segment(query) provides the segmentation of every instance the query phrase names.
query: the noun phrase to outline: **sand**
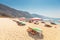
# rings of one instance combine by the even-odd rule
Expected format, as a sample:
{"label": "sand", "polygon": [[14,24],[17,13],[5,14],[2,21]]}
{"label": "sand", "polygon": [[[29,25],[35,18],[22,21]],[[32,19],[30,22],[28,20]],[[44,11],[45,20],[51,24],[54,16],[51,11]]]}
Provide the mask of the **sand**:
{"label": "sand", "polygon": [[[37,25],[32,23],[24,22],[27,24],[24,26],[18,26],[16,22],[12,21],[14,19],[12,18],[0,18],[0,40],[60,40],[60,25],[53,25],[49,24],[54,27],[50,28],[46,27],[45,28],[43,23],[39,23],[39,25]],[[38,36],[34,36],[28,33],[26,30],[28,27],[32,27],[33,28],[37,27],[42,29],[42,37]],[[56,26],[58,28],[53,28]],[[47,24],[48,24],[48,23],[47,22]]]}

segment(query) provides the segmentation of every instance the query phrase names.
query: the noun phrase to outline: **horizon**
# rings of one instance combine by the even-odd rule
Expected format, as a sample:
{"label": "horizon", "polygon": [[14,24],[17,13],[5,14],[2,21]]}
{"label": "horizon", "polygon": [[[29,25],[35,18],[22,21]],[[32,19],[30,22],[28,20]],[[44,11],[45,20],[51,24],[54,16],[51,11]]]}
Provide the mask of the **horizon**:
{"label": "horizon", "polygon": [[32,14],[36,14],[45,16],[55,18],[60,18],[60,0],[17,0],[19,1],[15,0],[1,0],[0,3],[8,6],[18,10],[26,11]]}

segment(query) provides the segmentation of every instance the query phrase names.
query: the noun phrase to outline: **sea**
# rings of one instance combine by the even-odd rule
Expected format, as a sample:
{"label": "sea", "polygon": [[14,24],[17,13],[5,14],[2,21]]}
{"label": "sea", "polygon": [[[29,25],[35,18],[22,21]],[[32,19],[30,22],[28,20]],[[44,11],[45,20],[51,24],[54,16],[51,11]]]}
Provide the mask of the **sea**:
{"label": "sea", "polygon": [[57,20],[60,20],[60,18],[56,18],[52,20],[54,21],[53,22],[57,24],[60,24],[60,22]]}
{"label": "sea", "polygon": [[53,22],[57,24],[60,24],[60,22],[57,20],[60,20],[60,18],[49,18],[46,20],[44,21],[48,21],[49,23],[49,21]]}

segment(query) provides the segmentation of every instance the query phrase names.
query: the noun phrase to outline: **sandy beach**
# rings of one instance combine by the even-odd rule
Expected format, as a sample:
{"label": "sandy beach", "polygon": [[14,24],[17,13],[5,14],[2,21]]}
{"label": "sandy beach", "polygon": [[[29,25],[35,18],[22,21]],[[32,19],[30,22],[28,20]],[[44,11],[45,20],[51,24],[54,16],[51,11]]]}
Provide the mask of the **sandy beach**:
{"label": "sandy beach", "polygon": [[[54,26],[50,28],[48,27],[44,27],[44,24],[43,23],[39,23],[39,25],[37,25],[32,23],[24,22],[27,24],[24,26],[18,26],[16,22],[12,21],[14,19],[12,18],[0,18],[0,40],[60,40],[60,25],[59,24],[55,25],[51,25],[51,24],[49,25]],[[33,36],[31,35],[26,31],[28,27],[33,27],[31,28],[37,27],[42,29],[42,37],[37,36]],[[57,28],[55,28],[56,25]],[[47,22],[47,24],[48,24],[48,23]]]}

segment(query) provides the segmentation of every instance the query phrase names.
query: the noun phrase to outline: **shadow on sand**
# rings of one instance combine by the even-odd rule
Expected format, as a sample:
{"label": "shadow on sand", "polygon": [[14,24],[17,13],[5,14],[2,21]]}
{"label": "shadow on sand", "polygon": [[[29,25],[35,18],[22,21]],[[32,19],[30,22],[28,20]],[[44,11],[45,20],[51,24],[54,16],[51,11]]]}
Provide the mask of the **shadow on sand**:
{"label": "shadow on sand", "polygon": [[28,35],[36,40],[43,40],[44,37],[42,33],[36,34],[37,35],[32,35],[32,34],[28,32]]}

